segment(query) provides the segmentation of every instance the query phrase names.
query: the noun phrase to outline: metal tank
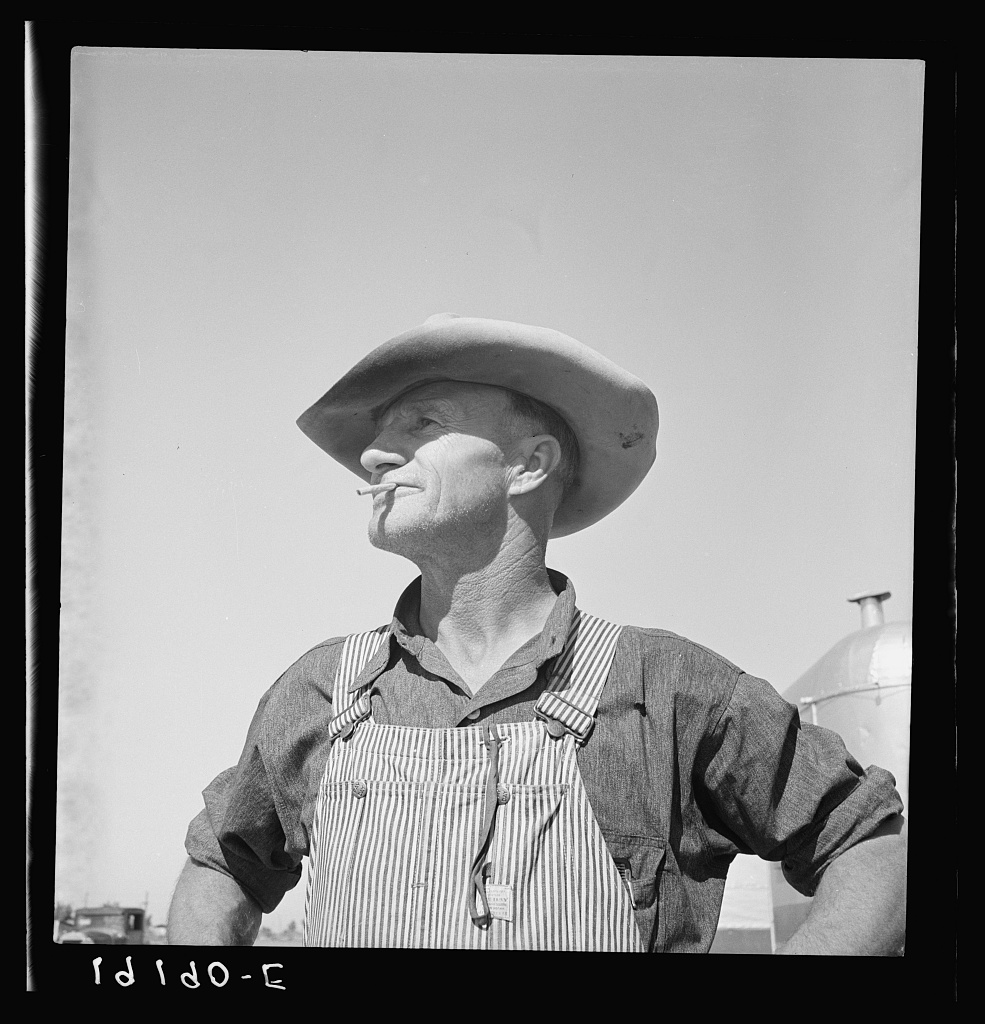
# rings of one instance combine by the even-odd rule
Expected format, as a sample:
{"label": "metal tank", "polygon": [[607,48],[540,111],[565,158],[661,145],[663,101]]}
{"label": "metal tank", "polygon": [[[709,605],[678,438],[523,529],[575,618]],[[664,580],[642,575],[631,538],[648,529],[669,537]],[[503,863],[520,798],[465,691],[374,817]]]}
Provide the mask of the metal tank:
{"label": "metal tank", "polygon": [[[798,706],[802,723],[813,723],[838,732],[852,755],[865,768],[876,764],[892,773],[908,816],[908,790],[912,624],[908,622],[884,622],[883,603],[892,596],[888,591],[866,591],[847,599],[861,606],[861,628],[840,641],[782,694],[787,701]],[[770,882],[773,916],[774,946],[787,940],[807,914],[811,899],[802,896],[785,881],[779,864],[770,864]]]}

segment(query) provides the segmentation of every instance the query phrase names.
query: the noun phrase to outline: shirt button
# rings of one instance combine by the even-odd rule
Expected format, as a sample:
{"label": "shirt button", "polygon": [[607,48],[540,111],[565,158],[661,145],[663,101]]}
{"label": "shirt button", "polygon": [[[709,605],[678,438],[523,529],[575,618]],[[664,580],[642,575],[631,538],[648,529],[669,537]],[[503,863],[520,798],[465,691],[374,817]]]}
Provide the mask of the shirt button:
{"label": "shirt button", "polygon": [[511,798],[509,788],[505,785],[501,783],[497,785],[497,802],[500,804],[507,804]]}
{"label": "shirt button", "polygon": [[368,787],[365,781],[357,780],[352,783],[352,792],[354,797],[358,799],[364,798],[367,795]]}
{"label": "shirt button", "polygon": [[475,720],[479,718],[481,714],[481,709],[475,709],[467,714],[466,717],[471,720]]}

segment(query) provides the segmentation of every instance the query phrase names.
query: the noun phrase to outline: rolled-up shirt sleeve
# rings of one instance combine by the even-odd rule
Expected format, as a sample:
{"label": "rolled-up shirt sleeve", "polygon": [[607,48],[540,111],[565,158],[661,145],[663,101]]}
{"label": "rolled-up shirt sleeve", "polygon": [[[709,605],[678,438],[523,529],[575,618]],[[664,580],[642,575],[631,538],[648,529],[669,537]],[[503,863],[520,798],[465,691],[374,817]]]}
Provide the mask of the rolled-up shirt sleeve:
{"label": "rolled-up shirt sleeve", "polygon": [[331,717],[330,691],[337,655],[336,644],[327,643],[309,652],[286,672],[263,697],[254,715],[238,765],[221,772],[203,792],[204,808],[189,824],[185,844],[186,852],[194,860],[235,879],[266,913],[271,912],[301,877],[303,857],[308,853],[314,794],[327,754],[324,728]]}
{"label": "rolled-up shirt sleeve", "polygon": [[[301,855],[289,853],[269,782],[254,736],[259,724],[255,718],[242,756],[238,765],[223,772],[203,791],[204,808],[189,824],[185,845],[188,855],[202,864],[233,877],[267,914],[274,909],[287,891],[297,884],[301,873]],[[262,716],[262,705],[256,716]]]}
{"label": "rolled-up shirt sleeve", "polygon": [[903,810],[892,774],[874,765],[864,770],[847,749],[840,735],[830,730],[801,722],[796,707],[788,703],[767,682],[742,673],[716,726],[702,746],[703,782],[727,830],[736,838],[739,850],[782,863],[783,873],[792,886],[805,895],[813,895],[823,873],[832,860],[849,847],[868,837],[881,823]]}

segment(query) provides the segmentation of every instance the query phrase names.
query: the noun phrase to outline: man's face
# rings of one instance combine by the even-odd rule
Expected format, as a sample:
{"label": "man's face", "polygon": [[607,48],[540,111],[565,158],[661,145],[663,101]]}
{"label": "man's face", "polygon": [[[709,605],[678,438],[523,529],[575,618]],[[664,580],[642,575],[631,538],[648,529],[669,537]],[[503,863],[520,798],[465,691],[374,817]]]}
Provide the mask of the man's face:
{"label": "man's face", "polygon": [[507,395],[497,388],[453,382],[436,382],[413,389],[388,408],[377,423],[378,436],[362,454],[361,463],[372,475],[372,483],[396,483],[397,489],[375,495],[369,529],[371,544],[416,560],[473,548],[480,541],[499,541],[505,528],[510,469],[507,457],[511,442]]}

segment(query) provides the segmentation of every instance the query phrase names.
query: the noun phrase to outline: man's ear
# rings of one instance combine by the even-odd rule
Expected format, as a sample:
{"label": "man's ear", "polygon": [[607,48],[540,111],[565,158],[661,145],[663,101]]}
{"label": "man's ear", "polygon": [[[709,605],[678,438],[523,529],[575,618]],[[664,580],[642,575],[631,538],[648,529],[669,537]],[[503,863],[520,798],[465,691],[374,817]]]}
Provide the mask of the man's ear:
{"label": "man's ear", "polygon": [[513,474],[509,490],[510,496],[528,493],[543,485],[546,480],[559,469],[562,456],[560,444],[552,435],[542,434],[522,439],[518,444],[513,459]]}

